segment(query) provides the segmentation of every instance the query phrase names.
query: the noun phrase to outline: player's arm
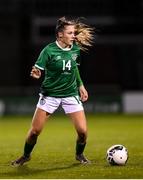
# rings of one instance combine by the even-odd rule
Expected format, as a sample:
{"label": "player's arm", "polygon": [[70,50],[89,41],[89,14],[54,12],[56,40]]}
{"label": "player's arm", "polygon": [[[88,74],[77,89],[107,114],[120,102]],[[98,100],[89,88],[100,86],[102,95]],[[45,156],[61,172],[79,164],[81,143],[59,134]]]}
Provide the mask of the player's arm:
{"label": "player's arm", "polygon": [[80,74],[77,66],[76,69],[76,77],[77,85],[79,88],[82,84],[83,86],[83,83],[81,79]]}
{"label": "player's arm", "polygon": [[41,76],[41,70],[34,66],[33,65],[31,72],[30,71],[30,76],[36,79],[39,79]]}
{"label": "player's arm", "polygon": [[45,68],[48,57],[48,54],[46,52],[45,47],[41,52],[36,62],[35,63],[35,64],[32,68],[30,75],[32,77],[36,79],[39,79],[41,76],[42,72],[40,71],[43,71]]}
{"label": "player's arm", "polygon": [[87,100],[88,98],[88,93],[84,86],[80,76],[80,74],[77,66],[76,68],[76,74],[77,84],[79,88],[79,90],[81,101],[83,101],[83,102]]}

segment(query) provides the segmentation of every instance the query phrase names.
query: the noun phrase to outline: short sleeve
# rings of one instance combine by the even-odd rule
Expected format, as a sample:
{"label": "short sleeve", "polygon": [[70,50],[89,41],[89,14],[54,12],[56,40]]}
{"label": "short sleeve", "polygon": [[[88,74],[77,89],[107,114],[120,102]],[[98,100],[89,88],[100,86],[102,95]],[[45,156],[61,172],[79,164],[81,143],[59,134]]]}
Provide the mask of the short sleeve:
{"label": "short sleeve", "polygon": [[47,64],[49,57],[47,50],[44,48],[41,52],[36,62],[35,63],[35,67],[40,68],[38,69],[44,70]]}

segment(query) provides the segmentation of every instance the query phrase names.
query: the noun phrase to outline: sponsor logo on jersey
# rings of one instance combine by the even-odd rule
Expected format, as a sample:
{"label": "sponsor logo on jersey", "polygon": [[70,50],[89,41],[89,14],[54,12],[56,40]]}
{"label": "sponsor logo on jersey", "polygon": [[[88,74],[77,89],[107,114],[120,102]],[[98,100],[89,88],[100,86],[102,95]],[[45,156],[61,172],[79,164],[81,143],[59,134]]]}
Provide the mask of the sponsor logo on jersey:
{"label": "sponsor logo on jersey", "polygon": [[74,54],[71,55],[72,59],[75,61],[77,59],[78,55],[74,53]]}

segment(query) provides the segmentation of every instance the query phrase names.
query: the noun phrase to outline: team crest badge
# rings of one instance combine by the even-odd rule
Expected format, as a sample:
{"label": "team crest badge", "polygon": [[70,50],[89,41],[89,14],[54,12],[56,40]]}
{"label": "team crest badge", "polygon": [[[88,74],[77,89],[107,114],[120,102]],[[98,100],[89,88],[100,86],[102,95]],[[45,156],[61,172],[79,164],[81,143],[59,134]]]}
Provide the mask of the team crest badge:
{"label": "team crest badge", "polygon": [[41,98],[40,103],[42,105],[44,105],[46,102],[47,101],[43,98]]}
{"label": "team crest badge", "polygon": [[76,54],[72,54],[71,56],[74,61],[77,59],[78,55]]}

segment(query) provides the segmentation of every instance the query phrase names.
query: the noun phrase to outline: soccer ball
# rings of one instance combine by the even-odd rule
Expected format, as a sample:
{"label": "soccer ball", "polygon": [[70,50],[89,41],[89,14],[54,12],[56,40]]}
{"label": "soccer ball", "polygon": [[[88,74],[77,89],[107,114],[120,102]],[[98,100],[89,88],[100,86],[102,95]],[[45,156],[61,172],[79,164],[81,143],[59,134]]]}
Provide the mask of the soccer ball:
{"label": "soccer ball", "polygon": [[106,158],[108,163],[112,165],[125,165],[127,163],[128,157],[128,152],[126,147],[122,145],[118,144],[116,145],[114,145],[110,147],[107,151],[107,155]]}

